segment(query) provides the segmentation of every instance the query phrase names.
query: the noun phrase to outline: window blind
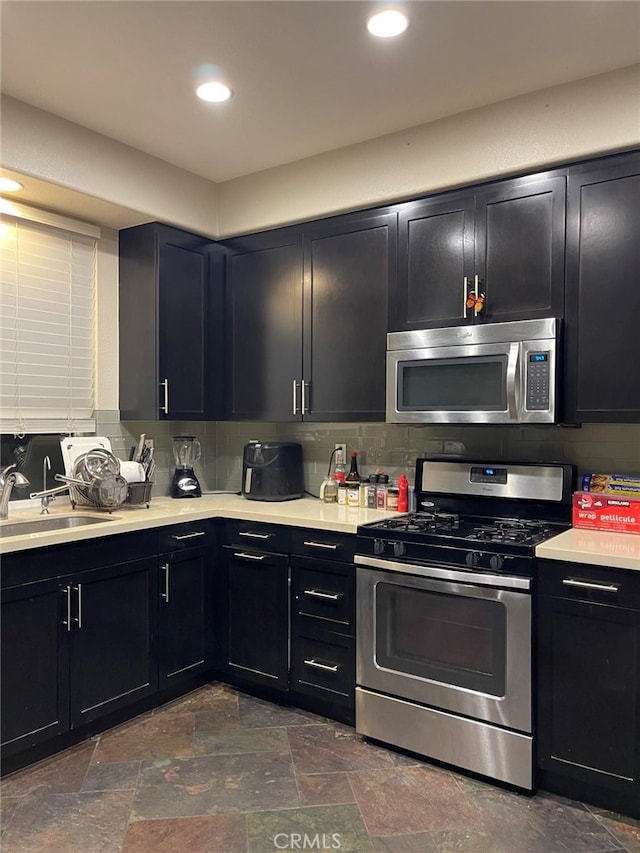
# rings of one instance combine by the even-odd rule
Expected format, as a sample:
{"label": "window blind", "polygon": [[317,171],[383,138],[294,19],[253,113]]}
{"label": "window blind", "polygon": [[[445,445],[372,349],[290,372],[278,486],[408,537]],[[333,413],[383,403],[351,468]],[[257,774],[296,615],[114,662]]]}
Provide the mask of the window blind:
{"label": "window blind", "polygon": [[95,308],[97,240],[93,237],[10,216],[3,215],[0,230],[0,426],[2,433],[94,432]]}

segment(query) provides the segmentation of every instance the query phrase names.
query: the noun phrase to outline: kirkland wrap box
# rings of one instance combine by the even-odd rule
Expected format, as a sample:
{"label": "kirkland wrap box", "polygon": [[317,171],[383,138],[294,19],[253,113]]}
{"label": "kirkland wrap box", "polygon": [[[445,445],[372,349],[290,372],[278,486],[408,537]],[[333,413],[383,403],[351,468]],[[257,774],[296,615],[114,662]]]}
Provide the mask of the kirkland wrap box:
{"label": "kirkland wrap box", "polygon": [[640,494],[637,498],[590,492],[574,492],[573,497],[573,512],[572,523],[574,528],[591,529],[615,532],[640,534]]}

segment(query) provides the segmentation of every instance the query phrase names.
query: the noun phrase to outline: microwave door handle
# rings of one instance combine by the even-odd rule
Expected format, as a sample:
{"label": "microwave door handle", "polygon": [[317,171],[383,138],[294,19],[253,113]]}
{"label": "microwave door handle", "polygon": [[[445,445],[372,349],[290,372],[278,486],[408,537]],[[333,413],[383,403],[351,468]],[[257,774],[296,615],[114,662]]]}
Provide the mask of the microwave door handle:
{"label": "microwave door handle", "polygon": [[519,403],[518,370],[520,354],[520,347],[518,343],[511,343],[509,349],[507,367],[506,384],[507,400],[509,420],[516,423],[518,419]]}

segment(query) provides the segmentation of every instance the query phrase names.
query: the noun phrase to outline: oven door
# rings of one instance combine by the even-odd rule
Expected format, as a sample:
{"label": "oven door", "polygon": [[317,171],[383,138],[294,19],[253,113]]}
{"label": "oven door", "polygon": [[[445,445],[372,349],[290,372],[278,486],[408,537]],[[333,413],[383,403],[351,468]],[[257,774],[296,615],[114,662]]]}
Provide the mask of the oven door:
{"label": "oven door", "polygon": [[410,566],[376,558],[356,557],[356,562],[366,561],[383,569],[357,566],[357,683],[362,687],[526,733],[532,732],[531,705],[531,608],[530,581],[525,578],[505,578],[474,573],[471,580],[469,573],[437,567]]}

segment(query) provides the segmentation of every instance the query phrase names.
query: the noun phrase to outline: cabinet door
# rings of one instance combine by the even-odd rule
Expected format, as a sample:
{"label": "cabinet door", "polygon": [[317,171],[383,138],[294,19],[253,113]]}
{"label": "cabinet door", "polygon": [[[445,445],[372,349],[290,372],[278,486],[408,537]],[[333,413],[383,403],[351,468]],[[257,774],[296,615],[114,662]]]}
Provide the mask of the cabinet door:
{"label": "cabinet door", "polygon": [[303,400],[305,421],[350,421],[385,420],[385,370],[388,293],[395,269],[397,217],[395,213],[341,217],[327,222],[314,223],[304,228],[305,295],[304,312]]}
{"label": "cabinet door", "polygon": [[543,596],[539,608],[539,652],[538,763],[540,769],[574,781],[573,796],[581,797],[608,807],[626,810],[628,802],[640,803],[640,612],[615,606]]}
{"label": "cabinet door", "polygon": [[226,323],[228,334],[228,418],[240,420],[291,421],[301,418],[302,346],[302,244],[299,229],[291,228],[228,242]]}
{"label": "cabinet door", "polygon": [[227,640],[227,664],[229,672],[243,681],[275,689],[286,690],[288,686],[288,667],[289,613],[288,596],[289,578],[288,559],[284,556],[225,546],[227,558],[228,631]]}
{"label": "cabinet door", "polygon": [[202,420],[207,416],[210,408],[208,372],[210,368],[208,354],[209,327],[212,321],[209,293],[210,286],[209,259],[206,249],[181,245],[176,241],[161,237],[159,245],[158,272],[158,379],[160,386],[160,419]]}
{"label": "cabinet door", "polygon": [[1,640],[1,722],[3,755],[9,755],[29,748],[67,730],[69,726],[68,655],[67,609],[68,589],[60,587],[57,581],[46,581],[3,591],[0,622]]}
{"label": "cabinet door", "polygon": [[566,343],[567,355],[566,399],[567,407],[565,418],[568,422],[640,422],[640,337],[637,332],[640,313],[640,288],[637,281],[640,261],[640,155],[618,158],[590,171],[577,171],[569,177],[568,208]]}
{"label": "cabinet door", "polygon": [[563,316],[566,178],[557,176],[533,177],[501,182],[478,191],[476,197],[475,271],[471,289],[475,289],[475,275],[479,277],[477,289],[485,294],[484,308],[477,321],[495,322]]}
{"label": "cabinet door", "polygon": [[398,226],[398,275],[397,286],[391,289],[390,329],[395,331],[459,325],[467,322],[466,291],[468,282],[473,275],[474,233],[474,198],[472,194],[453,193],[439,196],[419,202],[410,202],[400,206]]}
{"label": "cabinet door", "polygon": [[157,688],[154,673],[157,662],[152,644],[156,634],[156,611],[155,582],[157,567],[157,559],[145,559],[75,576],[72,588],[72,616],[70,684],[72,726],[77,726],[125,706],[153,692]]}
{"label": "cabinet door", "polygon": [[159,595],[160,607],[159,630],[160,643],[159,652],[159,687],[162,688],[186,679],[212,666],[212,645],[214,618],[213,603],[213,573],[214,551],[209,548],[189,550],[178,554],[166,555],[160,558],[160,576]]}

